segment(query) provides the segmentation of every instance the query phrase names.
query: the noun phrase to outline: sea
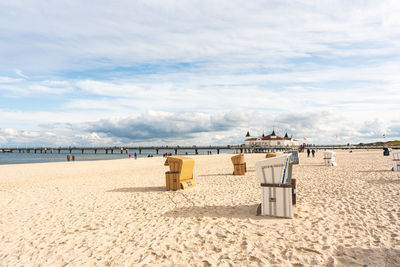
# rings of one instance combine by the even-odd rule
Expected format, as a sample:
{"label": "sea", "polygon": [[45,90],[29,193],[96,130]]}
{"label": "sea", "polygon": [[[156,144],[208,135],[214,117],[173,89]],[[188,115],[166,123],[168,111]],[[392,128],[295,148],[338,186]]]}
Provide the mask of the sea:
{"label": "sea", "polygon": [[[126,155],[125,150],[122,155],[119,150],[115,150],[112,155],[109,150],[107,155],[104,150],[98,150],[96,154],[92,151],[88,150],[83,153],[79,150],[74,151],[70,154],[69,151],[61,151],[61,154],[54,150],[52,154],[49,150],[46,153],[38,151],[35,154],[31,149],[30,153],[14,151],[14,152],[0,152],[0,165],[9,164],[39,163],[50,162],[60,162],[67,161],[67,156],[70,155],[71,160],[73,155],[76,161],[85,161],[104,160],[125,159],[129,158],[129,153],[133,159],[135,151],[137,153],[137,157],[142,158],[149,157],[150,154],[154,157],[162,157],[166,153],[171,153],[174,155],[174,149],[160,149],[158,156],[155,150],[142,150],[142,154],[139,154],[139,151],[131,150]],[[178,155],[195,155],[195,150],[178,150]],[[235,151],[231,149],[221,149],[219,153],[235,153]],[[199,155],[207,155],[208,150],[198,149]],[[217,154],[217,150],[211,149],[210,148],[211,154]]]}

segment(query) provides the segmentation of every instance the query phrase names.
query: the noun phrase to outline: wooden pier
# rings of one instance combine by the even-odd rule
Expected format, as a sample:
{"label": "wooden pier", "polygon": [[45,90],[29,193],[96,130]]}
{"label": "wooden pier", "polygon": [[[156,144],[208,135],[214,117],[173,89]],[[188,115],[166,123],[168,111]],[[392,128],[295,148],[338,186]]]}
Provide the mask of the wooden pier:
{"label": "wooden pier", "polygon": [[59,153],[57,154],[66,153],[73,154],[79,153],[83,154],[86,152],[97,154],[97,153],[112,154],[117,153],[124,154],[128,154],[130,150],[132,152],[136,152],[140,155],[143,152],[150,152],[154,153],[158,155],[162,151],[175,154],[192,151],[196,154],[199,154],[199,151],[217,151],[217,154],[219,154],[221,150],[232,150],[239,151],[242,153],[244,152],[244,148],[237,146],[142,146],[133,147],[131,146],[122,147],[118,146],[112,147],[40,147],[20,148],[16,147],[6,148],[0,148],[0,152],[7,153],[35,153],[33,154],[42,153],[46,154],[49,153]]}
{"label": "wooden pier", "polygon": [[76,154],[80,153],[83,154],[86,152],[97,154],[97,153],[112,154],[116,153],[127,154],[130,152],[136,152],[140,155],[144,152],[150,152],[158,155],[160,151],[164,151],[164,153],[172,153],[177,155],[179,153],[184,154],[187,152],[193,152],[193,154],[199,154],[199,151],[216,151],[218,155],[223,150],[228,150],[237,153],[260,153],[282,151],[295,150],[303,148],[326,149],[341,149],[345,150],[366,149],[383,149],[383,146],[369,146],[349,145],[351,146],[343,145],[324,145],[300,147],[301,146],[268,146],[264,147],[239,145],[215,146],[197,146],[128,146],[98,147],[40,147],[20,148],[16,147],[0,148],[0,152],[7,153],[52,153],[50,154],[56,153],[60,154],[63,153]]}

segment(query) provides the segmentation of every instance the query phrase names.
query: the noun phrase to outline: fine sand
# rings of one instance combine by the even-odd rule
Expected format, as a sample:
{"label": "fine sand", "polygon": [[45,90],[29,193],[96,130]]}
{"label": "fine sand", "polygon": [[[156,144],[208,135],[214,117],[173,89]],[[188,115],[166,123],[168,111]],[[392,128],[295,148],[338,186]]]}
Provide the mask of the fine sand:
{"label": "fine sand", "polygon": [[281,219],[255,216],[257,206],[260,202],[260,188],[254,167],[255,162],[264,158],[265,154],[245,154],[248,171],[245,176],[232,176],[231,155],[194,156],[196,188],[175,192],[165,191],[164,158],[149,158],[86,162],[73,162],[9,165],[0,165],[0,266],[87,266],[174,265],[185,266],[189,265],[294,266],[351,266],[355,265],[384,266],[400,266],[400,173],[390,172],[392,165],[390,157],[384,157],[381,151],[337,151],[338,167],[323,167],[323,153],[318,151],[315,158],[307,158],[305,153],[300,153],[300,165],[294,166],[293,177],[297,179],[297,202],[293,219]]}

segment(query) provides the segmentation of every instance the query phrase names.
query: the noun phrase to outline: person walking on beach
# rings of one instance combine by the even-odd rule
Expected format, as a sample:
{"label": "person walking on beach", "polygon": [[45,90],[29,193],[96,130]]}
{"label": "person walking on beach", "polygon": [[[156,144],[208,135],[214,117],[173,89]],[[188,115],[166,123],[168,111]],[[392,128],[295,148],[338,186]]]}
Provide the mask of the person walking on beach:
{"label": "person walking on beach", "polygon": [[315,157],[315,149],[312,149],[312,157]]}
{"label": "person walking on beach", "polygon": [[311,149],[307,148],[307,157],[310,157],[310,150]]}
{"label": "person walking on beach", "polygon": [[137,152],[134,152],[134,157],[136,161],[137,158]]}

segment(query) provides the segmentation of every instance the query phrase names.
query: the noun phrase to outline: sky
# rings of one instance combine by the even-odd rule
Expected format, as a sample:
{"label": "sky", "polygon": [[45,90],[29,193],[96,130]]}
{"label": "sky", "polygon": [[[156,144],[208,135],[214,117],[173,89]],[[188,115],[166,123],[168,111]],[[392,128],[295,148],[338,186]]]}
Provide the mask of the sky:
{"label": "sky", "polygon": [[153,145],[214,145],[243,144],[247,130],[253,137],[271,133],[273,129],[280,137],[287,133],[302,142],[317,144],[353,144],[400,139],[400,15],[400,1],[381,0],[377,1],[311,1],[307,0],[251,1],[150,1],[83,1],[73,0],[43,1],[0,0],[0,147],[50,146]]}

